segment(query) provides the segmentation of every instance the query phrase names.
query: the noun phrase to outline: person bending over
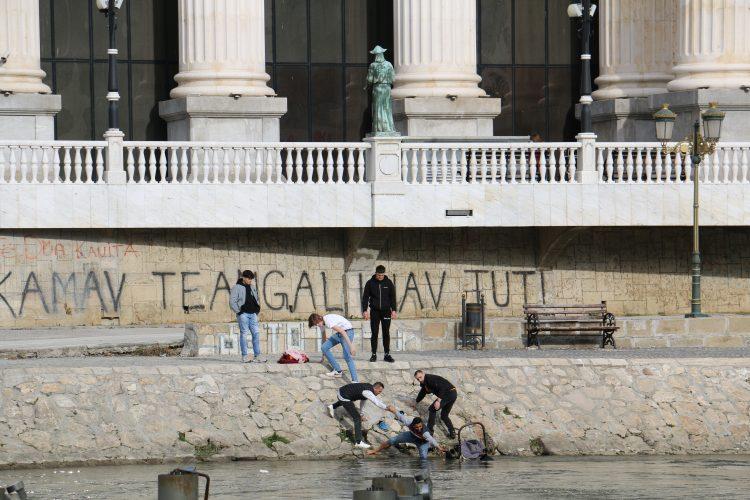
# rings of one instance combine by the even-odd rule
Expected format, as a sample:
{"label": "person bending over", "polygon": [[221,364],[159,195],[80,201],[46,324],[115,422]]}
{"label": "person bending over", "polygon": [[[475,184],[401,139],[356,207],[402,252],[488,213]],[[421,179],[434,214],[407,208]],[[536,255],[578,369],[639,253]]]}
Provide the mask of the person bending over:
{"label": "person bending over", "polygon": [[437,411],[441,410],[441,419],[448,430],[448,437],[455,440],[455,430],[449,415],[452,408],[457,398],[457,392],[455,386],[444,378],[437,375],[427,374],[422,370],[417,370],[414,375],[415,379],[420,383],[421,389],[416,399],[417,404],[429,393],[435,394],[436,398],[429,408],[428,427],[431,432],[434,432],[434,425]]}
{"label": "person bending over", "polygon": [[[321,329],[323,338],[323,343],[321,347],[323,354],[330,364],[332,368],[331,372],[326,374],[326,376],[337,378],[342,377],[342,371],[340,366],[330,350],[335,346],[341,344],[342,346],[344,358],[348,366],[352,382],[359,382],[353,357],[357,351],[353,345],[354,335],[353,325],[345,318],[339,315],[333,314],[329,314],[322,316],[314,313],[309,316],[308,323],[310,328],[316,326]],[[326,339],[326,327],[330,329],[334,332],[330,337]]]}
{"label": "person bending over", "polygon": [[[384,385],[381,381],[373,384],[365,383],[353,383],[342,386],[337,393],[338,402],[327,406],[328,412],[330,417],[335,418],[335,410],[341,406],[348,412],[353,421],[355,437],[355,445],[357,448],[368,449],[372,446],[362,440],[361,422],[366,420],[366,417],[361,414],[364,405],[368,400],[380,408],[395,413],[395,407],[386,405],[378,396],[384,389]],[[360,407],[358,412],[353,401],[360,401]]]}
{"label": "person bending over", "polygon": [[382,443],[377,449],[369,451],[367,455],[375,455],[388,448],[393,445],[399,444],[410,443],[415,445],[419,452],[420,459],[426,460],[428,452],[431,446],[437,449],[442,453],[446,453],[446,449],[437,442],[424,424],[420,417],[408,418],[403,411],[397,411],[394,416],[409,430],[402,432]]}

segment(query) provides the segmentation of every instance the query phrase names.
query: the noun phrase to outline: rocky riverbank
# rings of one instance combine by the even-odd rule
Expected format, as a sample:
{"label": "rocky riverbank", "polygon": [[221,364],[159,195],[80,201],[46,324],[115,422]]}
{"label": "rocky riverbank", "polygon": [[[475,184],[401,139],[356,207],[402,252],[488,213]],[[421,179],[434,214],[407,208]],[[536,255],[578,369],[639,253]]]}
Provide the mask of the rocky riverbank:
{"label": "rocky riverbank", "polygon": [[[0,402],[0,466],[204,459],[230,459],[344,457],[354,453],[343,425],[325,414],[325,403],[334,400],[339,381],[323,379],[324,366],[316,363],[304,365],[244,364],[211,359],[141,358],[89,358],[78,360],[1,361]],[[457,423],[478,420],[486,425],[496,451],[503,454],[635,454],[750,453],[750,359],[743,357],[693,357],[671,358],[626,357],[614,352],[597,357],[500,357],[499,353],[429,358],[403,355],[396,364],[358,362],[361,380],[385,382],[384,399],[406,409],[417,391],[411,375],[417,367],[436,372],[455,382],[461,394],[452,412]],[[390,433],[371,428],[369,440],[377,443]],[[372,427],[382,416],[370,405],[368,427]],[[425,415],[428,406],[421,403],[415,411]],[[386,420],[392,430],[398,427],[393,421]]]}

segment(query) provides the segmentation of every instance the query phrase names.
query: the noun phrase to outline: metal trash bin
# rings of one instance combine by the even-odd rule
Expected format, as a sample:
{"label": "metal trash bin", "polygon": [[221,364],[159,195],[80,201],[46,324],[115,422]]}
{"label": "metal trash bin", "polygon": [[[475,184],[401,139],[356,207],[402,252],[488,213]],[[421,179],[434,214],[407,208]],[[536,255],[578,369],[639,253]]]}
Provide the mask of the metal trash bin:
{"label": "metal trash bin", "polygon": [[[481,345],[481,349],[485,347],[485,303],[484,294],[480,294],[480,302],[476,303],[466,303],[466,292],[462,297],[462,319],[460,327],[460,343],[462,348],[472,347],[475,349]],[[459,343],[457,338],[456,345],[457,349]]]}
{"label": "metal trash bin", "polygon": [[199,476],[204,477],[206,481],[204,496],[204,500],[208,500],[210,480],[209,476],[191,469],[175,469],[168,474],[162,474],[158,475],[158,500],[199,500]]}

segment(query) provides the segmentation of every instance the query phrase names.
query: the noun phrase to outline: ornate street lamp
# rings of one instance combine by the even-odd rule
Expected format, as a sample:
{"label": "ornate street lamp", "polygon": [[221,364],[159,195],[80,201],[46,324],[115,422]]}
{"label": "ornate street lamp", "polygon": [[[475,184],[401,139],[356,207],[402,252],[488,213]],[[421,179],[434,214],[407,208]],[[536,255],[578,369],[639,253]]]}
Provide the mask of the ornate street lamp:
{"label": "ornate street lamp", "polygon": [[580,57],[582,62],[581,81],[581,95],[580,99],[581,107],[581,133],[588,133],[592,132],[591,104],[593,100],[591,96],[592,92],[591,77],[591,58],[590,47],[592,32],[592,19],[596,11],[596,5],[592,5],[591,0],[585,0],[578,2],[574,0],[569,6],[567,12],[570,19],[581,19],[581,32],[582,52]]}
{"label": "ornate street lamp", "polygon": [[116,69],[118,51],[116,47],[116,15],[117,11],[121,6],[124,0],[96,0],[96,5],[99,11],[105,14],[108,19],[109,40],[108,57],[108,92],[106,98],[109,102],[108,115],[108,120],[109,130],[119,130],[118,119],[118,102],[120,98],[117,79],[117,67]]}
{"label": "ornate street lamp", "polygon": [[693,203],[693,250],[691,262],[692,285],[691,312],[685,316],[691,318],[708,316],[701,311],[701,258],[699,242],[699,191],[700,165],[703,156],[713,154],[716,148],[716,143],[720,140],[721,127],[725,114],[717,108],[717,103],[710,103],[709,108],[701,116],[703,124],[703,135],[700,134],[700,121],[696,120],[693,126],[693,134],[692,143],[688,137],[670,149],[667,144],[671,140],[676,116],[665,103],[660,110],[653,115],[657,138],[662,144],[662,148],[667,155],[680,151],[690,155],[693,167],[694,198]]}

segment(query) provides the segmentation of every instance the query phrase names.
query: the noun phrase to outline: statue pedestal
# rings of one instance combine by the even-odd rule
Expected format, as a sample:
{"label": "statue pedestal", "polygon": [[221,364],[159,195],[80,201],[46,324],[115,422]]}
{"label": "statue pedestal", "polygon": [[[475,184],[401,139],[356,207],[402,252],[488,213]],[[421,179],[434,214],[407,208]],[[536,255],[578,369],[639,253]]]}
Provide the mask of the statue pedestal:
{"label": "statue pedestal", "polygon": [[404,184],[401,177],[401,146],[402,136],[387,136],[379,135],[365,138],[371,146],[367,153],[367,163],[366,180],[371,184],[373,226],[383,226],[379,223],[380,217],[377,210],[378,207],[388,207],[389,213],[393,211],[394,204],[400,204],[404,194]]}
{"label": "statue pedestal", "polygon": [[458,138],[493,137],[493,119],[501,113],[501,99],[497,98],[471,97],[408,97],[393,100],[393,111],[396,130],[406,136],[426,138],[437,137],[445,138],[452,137]]}
{"label": "statue pedestal", "polygon": [[287,111],[287,98],[271,97],[241,97],[237,98],[220,96],[188,96],[159,102],[159,113],[167,123],[168,140],[173,141],[264,142],[277,142],[280,138],[280,119]]}

